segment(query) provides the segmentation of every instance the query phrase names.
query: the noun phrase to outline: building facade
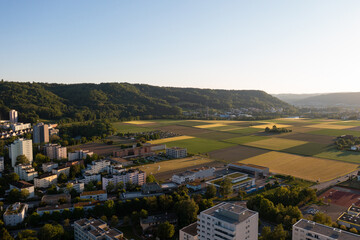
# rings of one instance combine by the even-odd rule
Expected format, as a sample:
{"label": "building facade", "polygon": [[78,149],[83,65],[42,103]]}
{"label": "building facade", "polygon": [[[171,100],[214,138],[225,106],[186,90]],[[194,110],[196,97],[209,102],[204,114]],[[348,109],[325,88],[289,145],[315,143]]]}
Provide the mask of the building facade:
{"label": "building facade", "polygon": [[0,157],[0,175],[4,170],[4,165],[5,167],[4,161],[4,157]]}
{"label": "building facade", "polygon": [[48,143],[49,141],[49,128],[47,124],[41,123],[37,123],[33,128],[33,139],[34,143],[38,144],[43,143]]}
{"label": "building facade", "polygon": [[21,180],[30,181],[34,180],[34,178],[38,177],[38,172],[33,168],[31,164],[19,164],[14,167],[14,169],[15,173],[19,175],[19,177]]}
{"label": "building facade", "polygon": [[234,239],[249,240],[258,240],[258,223],[259,217],[257,212],[248,209],[238,205],[231,203],[222,203],[201,212],[198,218],[198,240],[230,240]]}
{"label": "building facade", "polygon": [[34,178],[34,182],[35,188],[47,188],[54,184],[56,185],[57,183],[57,175],[55,174],[50,173],[46,173],[36,178]]}
{"label": "building facade", "polygon": [[26,213],[28,209],[28,205],[23,203],[17,202],[13,204],[9,206],[8,206],[3,216],[4,221],[5,225],[11,226],[15,226],[18,224],[23,222],[25,218]]}
{"label": "building facade", "polygon": [[331,227],[304,219],[300,219],[298,222],[293,225],[292,232],[292,240],[359,240],[360,236],[346,231]]}
{"label": "building facade", "polygon": [[26,190],[30,193],[29,194],[28,198],[32,198],[35,197],[35,192],[34,185],[25,181],[18,181],[10,184],[10,192],[12,189],[16,189],[20,191],[25,190]]}
{"label": "building facade", "polygon": [[51,172],[52,170],[53,169],[58,167],[58,163],[50,162],[46,163],[44,163],[42,164],[42,168],[44,172]]}
{"label": "building facade", "polygon": [[88,165],[86,171],[85,169],[85,174],[97,174],[102,172],[105,171],[109,172],[110,165],[110,161],[106,160],[100,160],[96,161],[93,161],[91,165]]}
{"label": "building facade", "polygon": [[187,182],[192,182],[198,179],[203,179],[214,176],[215,168],[206,167],[202,167],[202,168],[195,169],[188,171],[182,172],[184,173],[174,174],[172,177],[172,182],[174,182],[178,184],[189,183]]}
{"label": "building facade", "polygon": [[71,175],[70,174],[70,167],[63,165],[64,166],[60,166],[51,170],[52,174],[56,174],[58,176],[62,173],[63,173],[67,176]]}
{"label": "building facade", "polygon": [[17,123],[18,121],[18,112],[15,110],[13,109],[9,111],[9,119],[10,123]]}
{"label": "building facade", "polygon": [[106,201],[107,199],[107,194],[105,190],[100,190],[96,191],[89,191],[83,192],[80,194],[80,198],[83,199],[93,199],[99,201]]}
{"label": "building facade", "polygon": [[51,159],[55,159],[59,160],[67,158],[67,148],[65,147],[61,147],[60,145],[56,144],[46,144],[44,147],[44,151],[46,156],[47,156]]}
{"label": "building facade", "polygon": [[189,225],[179,230],[179,240],[198,240],[197,229],[197,222],[194,223]]}
{"label": "building facade", "polygon": [[111,182],[115,185],[121,182],[125,185],[130,182],[130,183],[141,186],[146,183],[146,173],[142,171],[138,170],[131,169],[127,171],[119,172],[118,174],[105,176],[106,177],[102,177],[102,186],[103,190],[106,190],[107,185]]}
{"label": "building facade", "polygon": [[16,163],[16,158],[21,155],[25,155],[31,164],[33,161],[33,151],[32,140],[18,139],[17,139],[10,145],[9,152],[9,156],[11,160],[12,164],[12,167],[15,167]]}
{"label": "building facade", "polygon": [[88,155],[89,156],[92,156],[93,154],[93,152],[91,152],[88,150],[75,150],[77,151],[68,153],[68,161],[72,161],[77,160],[86,159]]}
{"label": "building facade", "polygon": [[187,157],[187,149],[185,148],[174,147],[170,148],[167,148],[166,150],[166,154],[168,157],[175,158],[183,158]]}

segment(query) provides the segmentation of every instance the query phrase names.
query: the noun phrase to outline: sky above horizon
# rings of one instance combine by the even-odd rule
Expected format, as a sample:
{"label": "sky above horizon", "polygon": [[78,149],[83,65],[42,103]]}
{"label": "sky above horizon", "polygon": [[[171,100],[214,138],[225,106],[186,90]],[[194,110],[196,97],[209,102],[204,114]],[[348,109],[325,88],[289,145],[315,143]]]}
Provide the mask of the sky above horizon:
{"label": "sky above horizon", "polygon": [[127,82],[132,83],[142,83],[161,86],[211,88],[218,89],[257,89],[272,93],[360,92],[360,1],[307,0],[301,1],[244,1],[184,0],[178,1],[156,0],[147,1],[127,0],[109,0],[105,1],[85,0],[58,0],[50,1],[0,0],[0,79],[11,81],[73,83]]}

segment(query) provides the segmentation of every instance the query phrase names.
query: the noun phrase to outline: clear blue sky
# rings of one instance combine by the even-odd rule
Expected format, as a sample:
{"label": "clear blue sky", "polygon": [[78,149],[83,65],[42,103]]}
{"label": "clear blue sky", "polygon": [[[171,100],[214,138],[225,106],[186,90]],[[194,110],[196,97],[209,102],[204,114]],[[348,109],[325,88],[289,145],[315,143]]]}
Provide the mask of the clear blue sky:
{"label": "clear blue sky", "polygon": [[119,82],[142,83],[163,86],[193,87],[231,89],[260,89],[272,93],[299,93],[353,91],[360,91],[360,1],[303,0],[293,1],[261,1],[164,0],[103,0],[75,0],[43,0],[0,0],[0,79],[12,81],[35,81],[64,83],[93,82]]}

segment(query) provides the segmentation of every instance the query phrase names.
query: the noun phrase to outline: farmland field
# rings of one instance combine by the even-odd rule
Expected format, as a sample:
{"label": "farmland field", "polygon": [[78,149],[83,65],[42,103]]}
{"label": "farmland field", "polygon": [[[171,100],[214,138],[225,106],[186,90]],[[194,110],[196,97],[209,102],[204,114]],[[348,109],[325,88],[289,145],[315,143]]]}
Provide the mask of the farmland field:
{"label": "farmland field", "polygon": [[336,161],[327,160],[319,158],[299,156],[294,154],[290,154],[277,152],[272,151],[272,152],[267,153],[250,158],[240,161],[242,163],[249,163],[269,167],[271,172],[274,172],[280,174],[291,175],[295,177],[305,179],[311,181],[316,181],[323,182],[331,180],[339,176],[347,174],[356,170],[358,165]]}
{"label": "farmland field", "polygon": [[[191,154],[207,154],[212,159],[202,160],[189,158],[183,162],[179,160],[171,160],[160,164],[168,163],[162,167],[158,174],[168,177],[170,173],[184,168],[209,164],[223,164],[237,162],[249,162],[259,165],[267,166],[276,173],[292,175],[296,177],[314,181],[318,180],[325,181],[345,174],[357,168],[360,163],[360,152],[340,151],[333,144],[336,137],[342,135],[352,135],[360,137],[360,121],[340,121],[325,119],[275,119],[271,120],[253,121],[199,120],[160,120],[119,122],[112,124],[119,133],[127,133],[146,132],[156,130],[172,132],[182,136],[157,140],[148,142],[155,144],[163,143],[170,147],[185,147]],[[121,142],[115,141],[112,146],[101,143],[87,146],[98,153],[111,154],[113,148],[118,148]],[[278,134],[264,133],[265,128],[274,126],[289,128],[293,132]],[[145,165],[149,171],[157,171],[158,164],[155,170],[148,167],[153,165]]]}
{"label": "farmland field", "polygon": [[292,140],[279,138],[269,138],[267,139],[266,139],[258,141],[246,143],[244,145],[261,148],[272,150],[281,150],[297,146],[307,143],[308,142],[296,140]]}

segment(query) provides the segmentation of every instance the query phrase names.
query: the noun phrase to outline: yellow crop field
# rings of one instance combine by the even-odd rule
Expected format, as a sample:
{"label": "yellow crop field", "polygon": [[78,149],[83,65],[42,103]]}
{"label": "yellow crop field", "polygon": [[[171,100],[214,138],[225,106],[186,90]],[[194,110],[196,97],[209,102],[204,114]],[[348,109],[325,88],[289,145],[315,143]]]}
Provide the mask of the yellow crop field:
{"label": "yellow crop field", "polygon": [[155,174],[164,172],[173,171],[177,169],[179,169],[210,163],[215,161],[207,158],[197,157],[188,157],[190,158],[179,159],[166,161],[152,164],[150,164],[139,166],[139,169],[146,172],[146,174]]}
{"label": "yellow crop field", "polygon": [[200,128],[202,129],[207,128],[222,127],[227,125],[220,123],[213,123],[215,124],[210,124],[195,126],[196,128]]}
{"label": "yellow crop field", "polygon": [[249,163],[257,165],[264,166],[269,168],[271,172],[281,174],[287,175],[291,175],[295,177],[308,180],[313,181],[325,182],[347,174],[354,171],[358,168],[358,165],[349,163],[318,158],[310,157],[306,157],[297,155],[278,152],[272,152],[263,154],[240,161],[238,162],[245,163]]}
{"label": "yellow crop field", "polygon": [[124,122],[124,123],[137,125],[148,124],[152,124],[155,122],[145,121],[127,121],[129,122]]}
{"label": "yellow crop field", "polygon": [[248,123],[248,121],[242,121],[226,120],[189,120],[187,121],[196,122],[202,122],[212,124],[225,124],[240,123]]}
{"label": "yellow crop field", "polygon": [[256,128],[265,129],[267,127],[271,128],[275,125],[279,128],[289,128],[293,126],[291,125],[282,124],[272,123],[267,123],[259,125],[251,126],[252,128]]}
{"label": "yellow crop field", "polygon": [[330,129],[334,129],[339,130],[353,128],[357,126],[338,125],[337,125],[326,123],[321,123],[319,124],[309,125],[305,127],[313,128]]}
{"label": "yellow crop field", "polygon": [[279,138],[270,138],[268,139],[267,139],[251,142],[244,144],[244,145],[261,148],[273,150],[281,150],[297,146],[307,143],[306,141],[294,140]]}
{"label": "yellow crop field", "polygon": [[151,144],[161,144],[163,143],[176,141],[181,140],[191,139],[195,137],[189,136],[176,136],[178,137],[173,137],[161,139],[150,141]]}

